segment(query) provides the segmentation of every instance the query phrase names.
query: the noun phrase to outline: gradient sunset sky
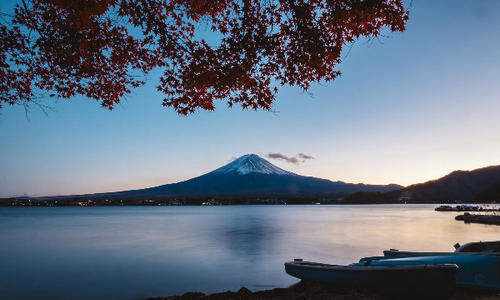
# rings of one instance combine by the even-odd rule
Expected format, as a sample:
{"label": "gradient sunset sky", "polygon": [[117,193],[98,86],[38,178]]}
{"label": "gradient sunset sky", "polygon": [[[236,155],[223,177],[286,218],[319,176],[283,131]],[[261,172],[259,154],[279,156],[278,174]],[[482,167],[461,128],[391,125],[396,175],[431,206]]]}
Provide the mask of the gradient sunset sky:
{"label": "gradient sunset sky", "polygon": [[[315,157],[300,164],[287,163],[283,160],[268,159],[280,167],[299,174],[349,182],[378,184],[393,183],[407,185],[437,178],[457,169],[470,169],[500,164],[500,17],[500,1],[435,1],[413,0],[410,9],[410,19],[406,32],[389,34],[370,43],[361,40],[343,54],[343,61],[339,66],[342,76],[329,84],[315,84],[308,94],[295,87],[281,87],[272,111],[242,111],[238,106],[230,109],[221,102],[213,112],[202,111],[186,117],[177,115],[173,110],[161,106],[162,97],[155,88],[159,73],[150,73],[148,84],[136,90],[112,111],[101,108],[97,102],[81,97],[52,104],[54,111],[45,116],[40,110],[34,109],[27,120],[22,107],[4,107],[0,113],[0,197],[26,194],[33,196],[103,192],[147,187],[185,180],[210,171],[244,154],[255,153],[264,157],[270,152],[293,156],[302,153]],[[5,10],[7,3],[1,2],[0,9]]]}

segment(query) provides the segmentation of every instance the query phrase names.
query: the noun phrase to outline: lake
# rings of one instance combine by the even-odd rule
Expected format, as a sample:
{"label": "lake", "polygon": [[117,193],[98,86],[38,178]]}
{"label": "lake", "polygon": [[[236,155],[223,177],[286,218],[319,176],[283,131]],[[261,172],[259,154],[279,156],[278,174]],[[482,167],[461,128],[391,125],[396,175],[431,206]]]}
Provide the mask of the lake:
{"label": "lake", "polygon": [[238,289],[243,286],[253,290],[286,287],[297,281],[284,273],[283,263],[294,258],[340,264],[353,263],[363,256],[380,255],[382,250],[392,248],[416,250],[452,251],[452,244],[471,241],[500,239],[500,226],[462,223],[453,219],[457,212],[434,212],[435,205],[378,205],[340,206],[313,205],[309,206],[205,206],[135,207],[26,207],[0,208],[0,300],[36,299],[41,300],[117,299],[126,300],[139,299],[150,296],[167,296],[192,291],[201,291],[207,293]]}

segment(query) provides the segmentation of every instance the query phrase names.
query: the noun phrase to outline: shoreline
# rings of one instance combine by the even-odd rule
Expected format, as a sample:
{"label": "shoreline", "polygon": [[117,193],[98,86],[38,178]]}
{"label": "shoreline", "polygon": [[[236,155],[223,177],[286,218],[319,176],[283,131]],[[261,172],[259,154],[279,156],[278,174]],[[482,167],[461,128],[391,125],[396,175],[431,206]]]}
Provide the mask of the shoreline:
{"label": "shoreline", "polygon": [[[199,292],[187,292],[179,296],[166,296],[144,298],[143,300],[242,300],[322,300],[378,300],[401,299],[412,299],[410,295],[388,296],[373,291],[334,286],[322,283],[301,281],[287,288],[277,288],[253,292],[243,286],[237,291],[228,291],[210,294],[206,294]],[[448,300],[500,300],[500,291],[485,290],[461,288],[457,288],[453,296]]]}

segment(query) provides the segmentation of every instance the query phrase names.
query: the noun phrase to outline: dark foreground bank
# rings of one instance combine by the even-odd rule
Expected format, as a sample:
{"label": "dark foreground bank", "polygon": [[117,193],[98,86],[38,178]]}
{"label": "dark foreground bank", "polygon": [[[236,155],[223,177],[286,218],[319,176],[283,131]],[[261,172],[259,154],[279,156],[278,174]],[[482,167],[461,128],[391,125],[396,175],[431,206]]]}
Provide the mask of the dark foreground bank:
{"label": "dark foreground bank", "polygon": [[[406,297],[402,296],[391,296],[377,294],[370,291],[362,291],[344,288],[334,287],[325,284],[306,282],[302,281],[288,288],[278,288],[271,290],[252,292],[244,287],[236,292],[225,292],[206,295],[202,293],[190,292],[180,296],[155,297],[144,299],[147,300],[239,300],[321,300],[374,300],[399,299],[411,299],[411,294]],[[500,295],[498,291],[483,291],[464,289],[457,289],[454,296],[448,300],[500,300]]]}

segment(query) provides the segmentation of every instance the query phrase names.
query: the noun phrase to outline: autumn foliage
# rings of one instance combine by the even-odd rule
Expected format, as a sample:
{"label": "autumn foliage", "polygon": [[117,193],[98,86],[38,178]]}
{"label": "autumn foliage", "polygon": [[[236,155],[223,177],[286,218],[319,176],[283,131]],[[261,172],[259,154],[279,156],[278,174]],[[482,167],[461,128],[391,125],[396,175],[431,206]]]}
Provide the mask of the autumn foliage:
{"label": "autumn foliage", "polygon": [[376,37],[385,26],[393,31],[403,31],[409,15],[401,0],[125,0],[21,0],[12,12],[0,11],[0,103],[19,104],[28,103],[41,95],[59,98],[69,98],[75,95],[82,95],[96,100],[110,109],[134,88],[144,84],[145,75],[157,67],[163,72],[157,89],[165,95],[163,105],[172,107],[181,114],[193,113],[197,108],[213,110],[215,100],[226,101],[229,105],[238,104],[244,107],[269,109],[276,95],[276,85],[295,85],[307,90],[313,82],[332,80],[340,74],[337,68],[343,47],[362,36]]}

